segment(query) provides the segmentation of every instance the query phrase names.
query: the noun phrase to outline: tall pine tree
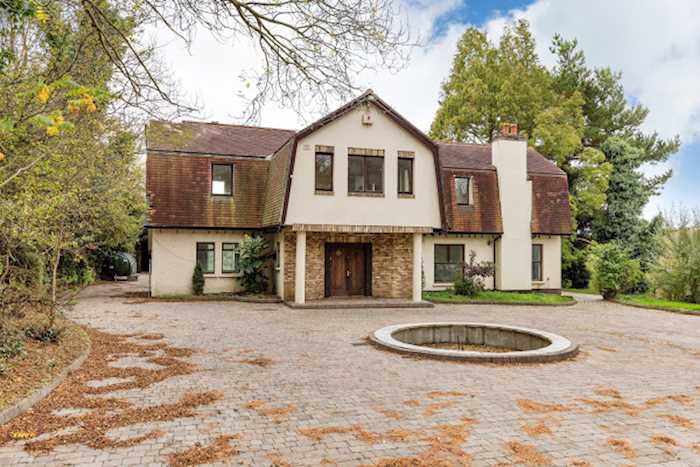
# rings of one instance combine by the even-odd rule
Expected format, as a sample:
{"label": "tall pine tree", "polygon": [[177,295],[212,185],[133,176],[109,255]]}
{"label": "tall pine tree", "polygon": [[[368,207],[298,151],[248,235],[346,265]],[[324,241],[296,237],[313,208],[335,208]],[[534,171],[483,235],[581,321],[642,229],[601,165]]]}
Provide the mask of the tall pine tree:
{"label": "tall pine tree", "polygon": [[[658,177],[647,178],[639,171],[644,165],[665,162],[679,147],[679,138],[663,139],[656,132],[646,133],[641,129],[649,110],[640,104],[630,104],[626,99],[620,74],[608,68],[592,68],[587,65],[585,55],[575,40],[567,40],[558,35],[554,37],[550,49],[556,60],[555,66],[550,69],[543,66],[536,53],[535,43],[526,21],[520,20],[506,30],[498,44],[491,43],[483,32],[475,28],[468,29],[460,40],[449,77],[443,83],[439,107],[431,128],[433,138],[470,142],[489,142],[500,121],[516,122],[529,136],[529,143],[565,171],[569,179],[571,207],[575,218],[575,234],[570,243],[565,245],[565,268],[583,268],[583,255],[579,253],[592,241],[622,240],[631,248],[633,255],[648,265],[650,248],[645,247],[659,222],[644,221],[642,214],[644,206],[672,175],[670,171]],[[564,275],[584,277],[583,271],[567,271]]]}

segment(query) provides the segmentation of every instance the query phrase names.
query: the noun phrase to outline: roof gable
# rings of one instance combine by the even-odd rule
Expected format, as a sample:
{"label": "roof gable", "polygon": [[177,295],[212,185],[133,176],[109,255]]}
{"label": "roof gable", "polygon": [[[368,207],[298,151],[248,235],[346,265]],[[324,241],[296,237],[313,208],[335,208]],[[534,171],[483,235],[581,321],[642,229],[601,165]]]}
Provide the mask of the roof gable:
{"label": "roof gable", "polygon": [[289,197],[291,189],[291,184],[289,180],[293,175],[298,142],[305,137],[335,121],[366,102],[371,103],[383,111],[386,116],[412,135],[427,147],[433,155],[441,223],[444,227],[446,219],[442,185],[440,174],[440,160],[438,156],[438,148],[435,142],[376,95],[373,90],[369,89],[364,93],[296,133],[293,139],[291,158],[288,171],[281,223],[283,224],[286,220],[289,203]]}
{"label": "roof gable", "polygon": [[342,106],[299,131],[296,135],[297,140],[303,138],[343,116],[365,102],[373,104],[381,110],[391,119],[396,123],[414,136],[432,150],[436,150],[435,142],[381,99],[370,89],[361,95]]}

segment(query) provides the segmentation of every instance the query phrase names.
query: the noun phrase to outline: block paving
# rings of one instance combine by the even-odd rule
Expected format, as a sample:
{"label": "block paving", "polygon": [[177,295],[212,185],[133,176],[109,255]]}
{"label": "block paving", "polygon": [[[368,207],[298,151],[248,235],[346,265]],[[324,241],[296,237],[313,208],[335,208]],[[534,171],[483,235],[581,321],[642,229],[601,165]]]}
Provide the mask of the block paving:
{"label": "block paving", "polygon": [[[144,388],[124,390],[90,397],[118,397],[142,407],[174,402],[191,391],[221,391],[222,399],[196,409],[196,416],[116,428],[108,434],[114,439],[137,437],[157,429],[162,435],[127,448],[92,449],[80,444],[61,446],[47,452],[27,452],[24,439],[0,446],[0,465],[164,466],[192,448],[216,446],[221,455],[212,459],[216,465],[295,466],[335,465],[426,466],[433,465],[511,466],[588,466],[635,465],[700,466],[700,317],[633,308],[587,299],[572,307],[540,307],[439,305],[431,309],[291,310],[282,305],[229,302],[162,302],[135,298],[126,294],[143,289],[145,276],[137,283],[102,284],[88,288],[67,316],[89,327],[112,334],[159,333],[169,345],[195,349],[193,356],[182,359],[197,366],[195,373],[176,376]],[[377,349],[366,342],[368,333],[385,325],[433,320],[501,323],[537,328],[563,335],[581,344],[581,354],[571,361],[547,364],[499,366],[416,359]]]}

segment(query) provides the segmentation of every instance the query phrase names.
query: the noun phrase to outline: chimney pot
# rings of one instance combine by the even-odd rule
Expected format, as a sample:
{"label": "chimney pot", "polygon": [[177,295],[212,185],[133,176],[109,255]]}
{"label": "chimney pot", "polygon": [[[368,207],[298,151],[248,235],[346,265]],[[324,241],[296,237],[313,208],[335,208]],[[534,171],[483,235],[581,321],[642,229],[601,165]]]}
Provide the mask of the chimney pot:
{"label": "chimney pot", "polygon": [[500,132],[502,136],[513,137],[517,137],[518,135],[518,125],[514,123],[502,123],[500,127]]}

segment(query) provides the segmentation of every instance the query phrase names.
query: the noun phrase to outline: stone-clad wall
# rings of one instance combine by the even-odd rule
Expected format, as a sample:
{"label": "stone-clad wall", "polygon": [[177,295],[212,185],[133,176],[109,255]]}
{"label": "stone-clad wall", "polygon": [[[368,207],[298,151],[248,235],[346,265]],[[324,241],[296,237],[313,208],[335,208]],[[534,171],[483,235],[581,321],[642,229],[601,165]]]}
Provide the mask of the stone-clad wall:
{"label": "stone-clad wall", "polygon": [[[306,300],[316,300],[324,297],[324,243],[372,243],[372,296],[380,298],[401,298],[410,299],[412,295],[412,234],[360,234],[308,232],[306,250]],[[294,301],[294,288],[296,241],[296,233],[287,230],[284,234],[285,250],[284,281],[285,300]]]}

